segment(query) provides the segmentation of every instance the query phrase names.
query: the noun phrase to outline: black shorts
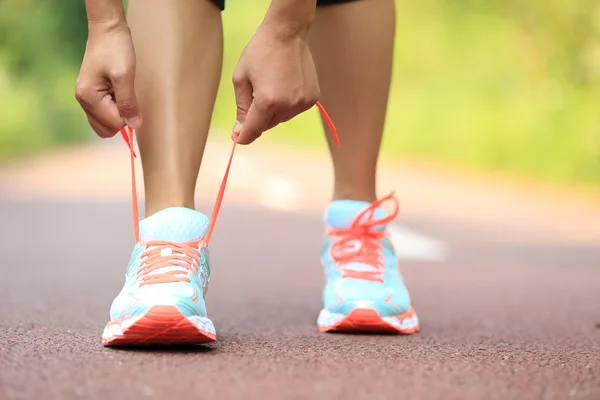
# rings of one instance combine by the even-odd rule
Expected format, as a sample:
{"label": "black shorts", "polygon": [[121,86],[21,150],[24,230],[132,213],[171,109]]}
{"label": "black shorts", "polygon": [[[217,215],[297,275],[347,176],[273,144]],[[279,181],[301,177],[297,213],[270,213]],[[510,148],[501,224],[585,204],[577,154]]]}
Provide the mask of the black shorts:
{"label": "black shorts", "polygon": [[[340,4],[355,1],[357,0],[317,0],[317,6],[322,6]],[[222,10],[224,10],[225,6],[225,0],[211,0]],[[253,0],[248,0],[251,1]]]}

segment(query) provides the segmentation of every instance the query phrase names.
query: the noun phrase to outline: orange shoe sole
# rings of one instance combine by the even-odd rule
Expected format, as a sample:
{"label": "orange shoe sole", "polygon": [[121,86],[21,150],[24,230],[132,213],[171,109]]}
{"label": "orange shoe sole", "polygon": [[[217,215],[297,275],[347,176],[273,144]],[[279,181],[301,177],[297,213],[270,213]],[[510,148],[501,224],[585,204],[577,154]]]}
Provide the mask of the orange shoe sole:
{"label": "orange shoe sole", "polygon": [[[320,326],[318,331],[323,332],[356,333],[372,333],[395,334],[412,334],[417,333],[420,329],[418,322],[411,324],[406,329],[387,321],[378,314],[376,310],[372,309],[363,309],[359,308],[354,310],[344,318],[329,326]],[[394,317],[400,324],[409,319],[416,321],[416,316],[412,307],[408,311],[400,316]]]}
{"label": "orange shoe sole", "polygon": [[[202,344],[216,341],[216,335],[201,329],[180,312],[175,306],[152,306],[145,315],[130,326],[124,329],[119,333],[103,339],[102,344],[106,346],[127,346],[160,345]],[[109,322],[107,329],[112,325],[119,323],[117,322]]]}

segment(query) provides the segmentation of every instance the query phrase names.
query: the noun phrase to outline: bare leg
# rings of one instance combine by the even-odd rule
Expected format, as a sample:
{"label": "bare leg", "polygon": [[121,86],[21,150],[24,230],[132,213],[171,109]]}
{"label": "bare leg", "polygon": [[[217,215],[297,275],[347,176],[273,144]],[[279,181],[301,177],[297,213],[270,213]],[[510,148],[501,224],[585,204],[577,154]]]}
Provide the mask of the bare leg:
{"label": "bare leg", "polygon": [[144,172],[147,216],[168,207],[181,207],[194,208],[194,191],[207,137],[222,68],[223,38],[220,10],[211,2],[206,0],[181,0],[173,1],[151,0],[129,0],[128,21],[131,28],[137,57],[136,89],[141,106],[144,124],[139,133],[139,143]]}
{"label": "bare leg", "polygon": [[386,112],[392,68],[395,21],[395,11],[394,0],[364,0],[339,5],[319,7],[311,35],[311,49],[317,66],[322,94],[321,102],[330,115],[340,133],[341,146],[336,148],[328,135],[335,176],[334,199],[346,199],[372,201],[376,199],[376,169]]}

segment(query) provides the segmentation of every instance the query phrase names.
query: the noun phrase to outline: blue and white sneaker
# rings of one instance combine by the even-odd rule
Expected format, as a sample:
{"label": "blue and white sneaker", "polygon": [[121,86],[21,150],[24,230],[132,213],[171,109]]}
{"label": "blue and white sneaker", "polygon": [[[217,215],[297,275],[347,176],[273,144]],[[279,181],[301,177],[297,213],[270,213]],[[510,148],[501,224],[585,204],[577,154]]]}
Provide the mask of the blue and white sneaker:
{"label": "blue and white sneaker", "polygon": [[208,318],[204,299],[209,281],[208,249],[204,240],[209,222],[206,216],[194,210],[176,207],[163,210],[139,222],[140,240],[134,247],[126,274],[124,287],[112,303],[110,314],[111,321],[106,325],[102,337],[103,345],[110,346],[161,344],[196,344],[212,342],[216,340],[215,328]]}
{"label": "blue and white sneaker", "polygon": [[[419,324],[417,316],[412,307],[410,297],[399,271],[398,262],[393,246],[386,233],[387,225],[398,215],[398,203],[393,193],[370,204],[366,202],[347,200],[332,201],[324,215],[326,231],[321,254],[321,261],[325,271],[326,282],[323,294],[324,309],[319,314],[317,322],[320,332],[362,332],[411,334],[419,331]],[[396,210],[389,215],[379,206],[386,201],[393,201]]]}

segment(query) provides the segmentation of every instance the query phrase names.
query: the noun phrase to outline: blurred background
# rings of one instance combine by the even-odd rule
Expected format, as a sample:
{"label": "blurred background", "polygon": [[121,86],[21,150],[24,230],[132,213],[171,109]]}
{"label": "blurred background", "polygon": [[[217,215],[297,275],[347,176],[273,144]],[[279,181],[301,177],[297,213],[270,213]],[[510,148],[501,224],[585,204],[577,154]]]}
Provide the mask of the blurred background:
{"label": "blurred background", "polygon": [[[394,399],[399,397],[426,399],[600,399],[600,319],[600,0],[397,0],[397,34],[393,83],[377,185],[381,197],[396,189],[402,212],[388,230],[424,330],[415,337],[320,335],[315,325],[321,304],[323,274],[319,262],[323,210],[330,200],[333,174],[316,109],[276,128],[251,146],[238,148],[211,246],[211,286],[208,296],[209,312],[219,335],[219,343],[193,351],[112,351],[100,348],[100,337],[112,300],[120,289],[134,238],[128,149],[119,137],[102,142],[93,134],[73,93],[86,42],[87,27],[84,0],[0,0],[0,305],[0,399],[78,399],[203,398],[217,392],[220,399],[237,398],[266,400],[290,393],[296,399]],[[231,148],[229,133],[236,115],[231,77],[237,60],[268,7],[269,0],[229,0],[224,14],[225,60],[213,123],[196,194],[197,209],[210,215]],[[143,206],[143,180],[138,159],[137,189]]]}
{"label": "blurred background", "polygon": [[[537,1],[501,0],[422,0],[397,2],[398,14],[394,78],[383,149],[387,155],[413,159],[448,162],[482,171],[502,171],[547,182],[579,186],[600,192],[600,3],[594,0],[559,0]],[[0,0],[0,160],[31,154],[49,147],[92,138],[85,118],[73,96],[74,87],[87,36],[84,2],[80,0]],[[213,124],[213,129],[226,135],[234,120],[234,97],[230,78],[238,57],[268,7],[268,0],[230,1],[223,15],[225,27],[225,63]],[[307,113],[276,129],[269,139],[287,144],[311,146],[324,144],[317,113]]]}

